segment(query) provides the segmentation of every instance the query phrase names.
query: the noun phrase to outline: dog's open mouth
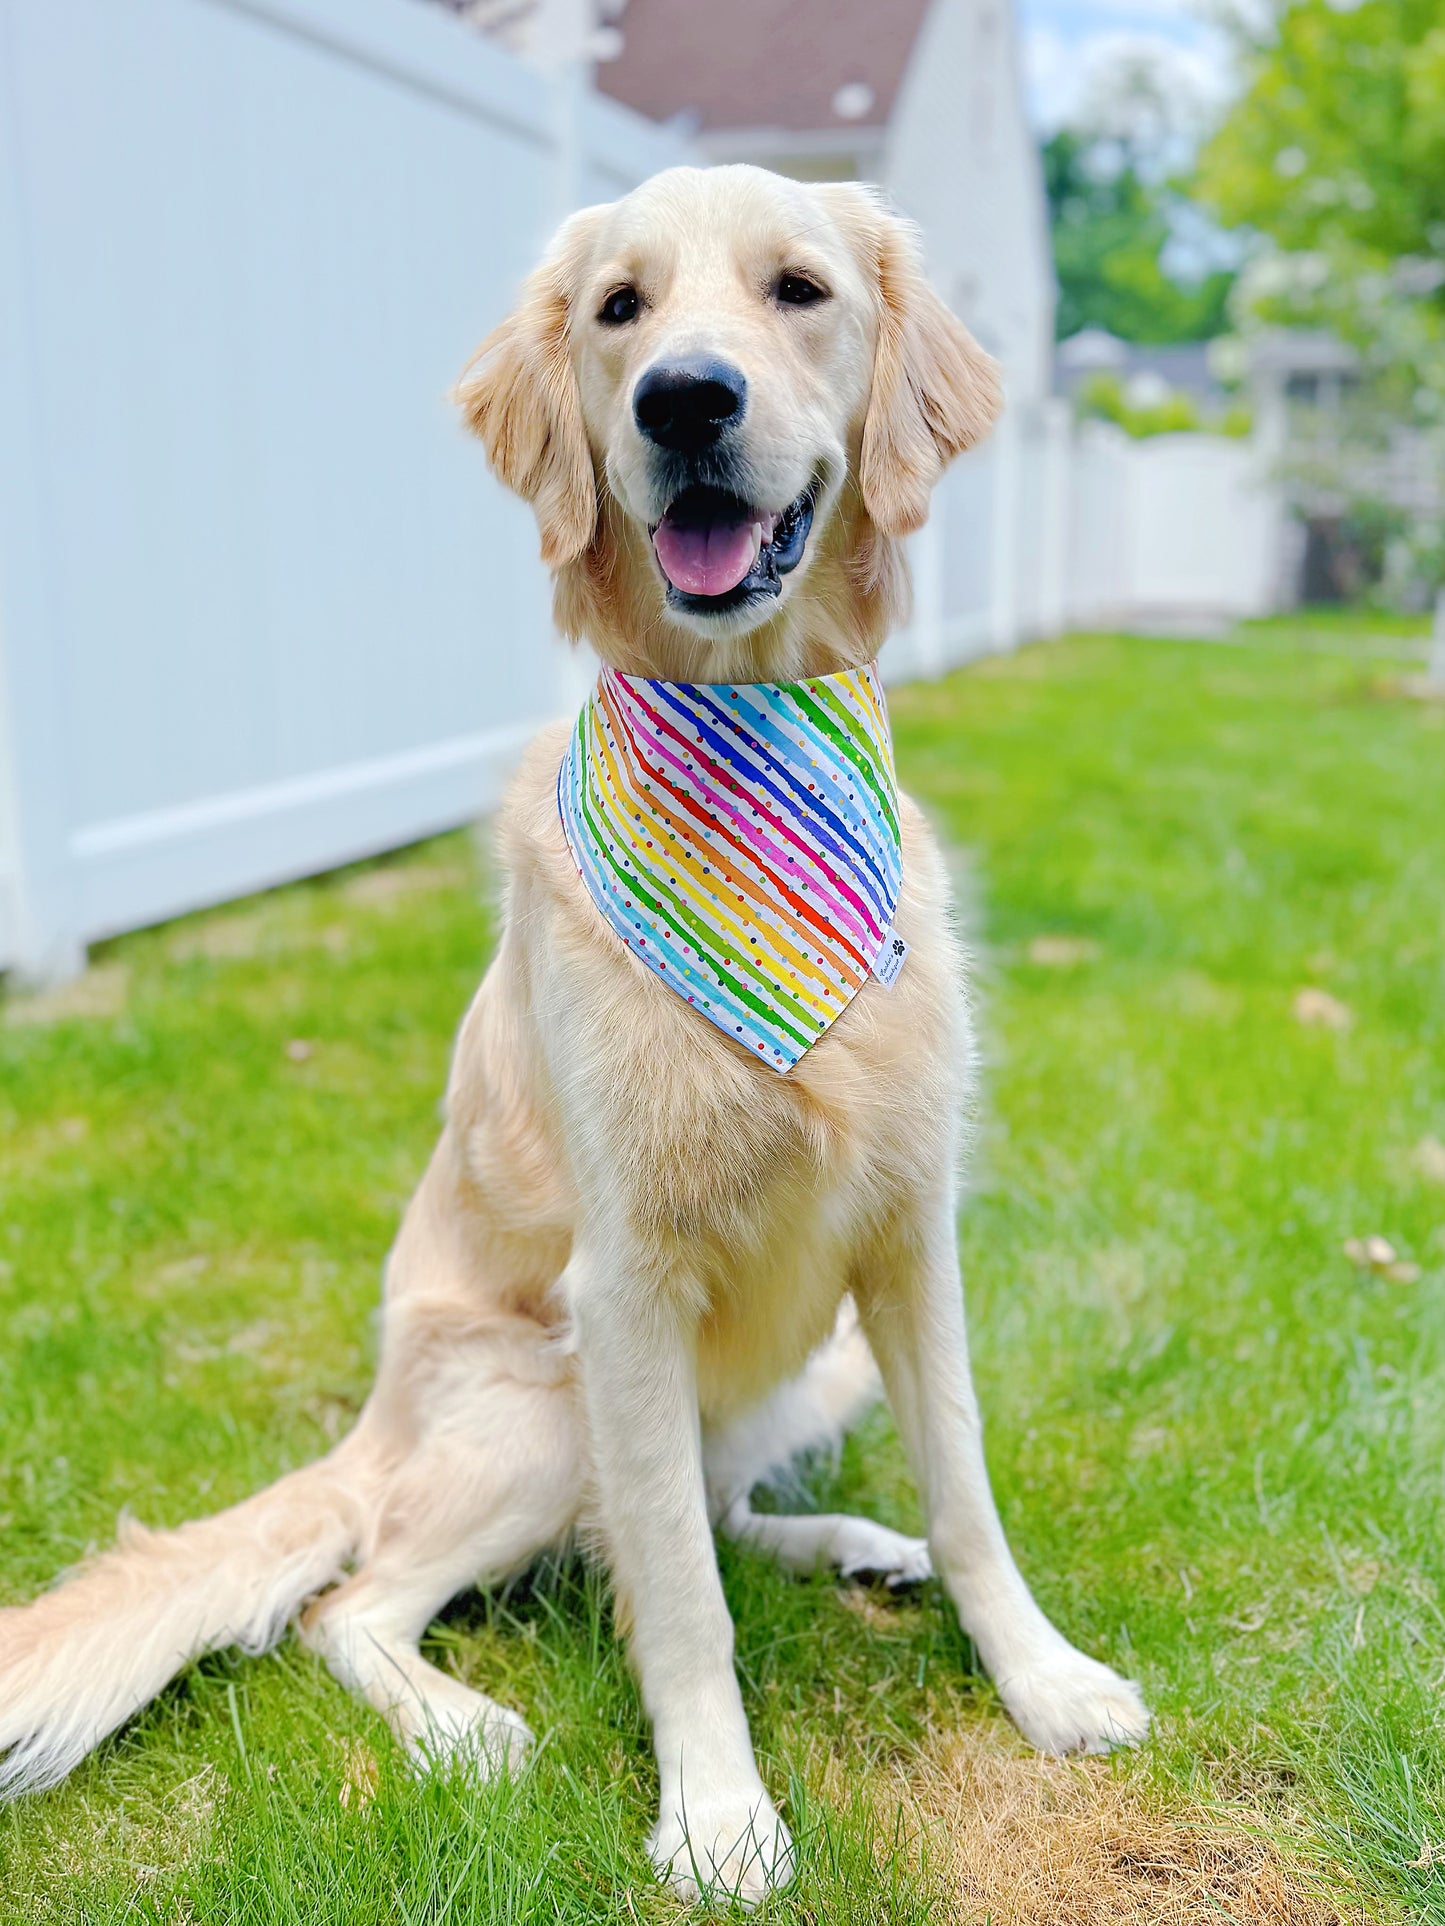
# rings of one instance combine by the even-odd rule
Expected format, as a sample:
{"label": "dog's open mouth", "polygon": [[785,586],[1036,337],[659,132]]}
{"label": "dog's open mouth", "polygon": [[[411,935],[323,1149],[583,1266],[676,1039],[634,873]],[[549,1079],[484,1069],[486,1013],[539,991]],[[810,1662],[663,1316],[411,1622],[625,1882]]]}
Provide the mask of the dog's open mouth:
{"label": "dog's open mouth", "polygon": [[653,549],[666,582],[669,605],[694,611],[718,612],[737,607],[752,598],[781,595],[782,577],[796,568],[802,558],[814,515],[814,489],[808,488],[780,513],[766,513],[719,489],[694,485],[675,498],[652,531]]}

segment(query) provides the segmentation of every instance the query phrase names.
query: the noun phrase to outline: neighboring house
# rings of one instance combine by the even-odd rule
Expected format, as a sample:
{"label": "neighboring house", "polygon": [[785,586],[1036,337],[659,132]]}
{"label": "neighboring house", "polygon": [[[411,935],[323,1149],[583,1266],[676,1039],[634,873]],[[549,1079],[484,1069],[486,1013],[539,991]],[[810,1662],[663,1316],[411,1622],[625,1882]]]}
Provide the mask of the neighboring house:
{"label": "neighboring house", "polygon": [[858,178],[875,182],[921,230],[927,271],[936,289],[1002,364],[1008,407],[989,442],[956,465],[937,490],[929,523],[913,540],[913,622],[888,648],[889,676],[934,674],[984,649],[1011,647],[1024,635],[1054,632],[1063,622],[1068,512],[1059,409],[1050,403],[1055,287],[1040,157],[1025,112],[1012,0],[731,0],[724,11],[690,0],[630,0],[610,17],[621,51],[597,67],[597,85],[634,110],[677,126],[708,159],[750,161],[806,180]]}
{"label": "neighboring house", "polygon": [[1149,346],[1128,342],[1103,329],[1089,327],[1059,343],[1055,354],[1057,392],[1072,400],[1094,377],[1105,376],[1117,379],[1130,406],[1155,407],[1173,395],[1186,394],[1205,415],[1218,411],[1226,402],[1225,391],[1216,373],[1214,343],[1204,342]]}
{"label": "neighboring house", "polygon": [[619,54],[596,68],[600,89],[652,119],[678,122],[708,159],[749,161],[804,179],[860,178],[878,182],[923,231],[927,264],[934,284],[989,349],[1003,360],[1014,405],[1040,402],[1050,393],[1055,289],[1039,157],[1025,114],[1012,0],[733,0],[722,10],[691,0],[628,0],[607,14],[622,43]]}
{"label": "neighboring house", "polygon": [[[1182,395],[1193,401],[1204,419],[1219,415],[1230,399],[1225,380],[1243,392],[1252,424],[1248,449],[1262,493],[1273,498],[1267,599],[1276,607],[1354,599],[1393,567],[1379,524],[1438,523],[1445,511],[1439,451],[1430,437],[1418,430],[1381,420],[1364,384],[1357,351],[1326,331],[1273,328],[1205,343],[1147,347],[1127,342],[1101,329],[1085,329],[1057,345],[1057,392],[1075,403],[1100,376],[1116,381],[1128,406],[1145,410]],[[1405,567],[1394,586],[1397,593],[1422,592]]]}
{"label": "neighboring house", "polygon": [[1328,332],[1300,329],[1268,329],[1248,339],[1244,360],[1257,437],[1270,459],[1284,458],[1291,444],[1297,442],[1308,418],[1314,427],[1326,422],[1340,423],[1359,386],[1358,356],[1353,349]]}
{"label": "neighboring house", "polygon": [[[1269,328],[1245,340],[1242,359],[1253,416],[1255,445],[1262,467],[1281,482],[1292,512],[1283,527],[1277,592],[1284,603],[1344,600],[1357,596],[1389,560],[1360,526],[1359,503],[1372,504],[1371,519],[1437,525],[1445,514],[1445,483],[1439,438],[1380,416],[1364,383],[1357,351],[1326,331]],[[1399,583],[1404,593],[1419,585]]]}

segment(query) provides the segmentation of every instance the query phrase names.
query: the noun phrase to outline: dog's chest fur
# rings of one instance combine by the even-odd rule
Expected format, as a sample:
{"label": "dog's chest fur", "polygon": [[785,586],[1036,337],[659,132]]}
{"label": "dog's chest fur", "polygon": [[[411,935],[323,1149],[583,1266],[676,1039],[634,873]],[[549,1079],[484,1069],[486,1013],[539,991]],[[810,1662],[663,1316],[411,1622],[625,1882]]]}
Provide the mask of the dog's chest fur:
{"label": "dog's chest fur", "polygon": [[501,960],[523,1029],[521,1057],[578,1194],[608,1194],[669,1286],[692,1295],[699,1317],[699,1390],[706,1418],[743,1408],[799,1366],[828,1330],[863,1252],[912,1197],[947,1171],[955,1152],[969,1058],[960,958],[949,926],[944,868],[920,813],[903,799],[904,884],[896,921],[911,953],[894,989],[872,982],[786,1077],[752,1061],[627,953],[586,896],[565,846],[553,796],[561,735],[548,731],[524,767],[505,818],[502,848],[508,871],[508,927]]}

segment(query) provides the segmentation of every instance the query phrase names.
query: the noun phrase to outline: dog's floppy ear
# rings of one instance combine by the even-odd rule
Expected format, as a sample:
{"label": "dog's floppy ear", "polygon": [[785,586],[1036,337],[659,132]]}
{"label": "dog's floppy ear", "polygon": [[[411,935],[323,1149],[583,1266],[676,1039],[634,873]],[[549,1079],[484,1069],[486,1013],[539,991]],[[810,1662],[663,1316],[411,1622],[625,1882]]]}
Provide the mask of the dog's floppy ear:
{"label": "dog's floppy ear", "polygon": [[566,223],[547,259],[525,282],[517,306],[480,345],[453,393],[469,426],[482,440],[497,478],[533,506],[540,532],[542,560],[555,569],[575,560],[591,543],[597,519],[596,485],[577,382],[568,351],[571,272],[585,242],[591,210],[585,210]]}
{"label": "dog's floppy ear", "polygon": [[891,535],[909,534],[926,520],[931,490],[947,463],[984,437],[1001,409],[998,367],[930,287],[922,271],[919,245],[912,227],[869,200],[870,231],[863,264],[877,277],[878,329],[871,390],[862,436],[859,480],[867,512],[879,531]]}

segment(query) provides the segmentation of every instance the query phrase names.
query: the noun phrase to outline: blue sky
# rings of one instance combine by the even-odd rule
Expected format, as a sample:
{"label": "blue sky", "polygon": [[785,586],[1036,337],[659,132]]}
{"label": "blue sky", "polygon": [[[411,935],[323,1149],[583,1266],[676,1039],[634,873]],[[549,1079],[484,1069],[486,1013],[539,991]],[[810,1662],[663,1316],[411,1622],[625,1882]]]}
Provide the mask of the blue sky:
{"label": "blue sky", "polygon": [[1206,112],[1227,96],[1231,84],[1227,40],[1208,20],[1209,0],[1016,0],[1031,114],[1045,133],[1077,115],[1101,73],[1122,58],[1146,54],[1160,69],[1170,90],[1195,101]]}

